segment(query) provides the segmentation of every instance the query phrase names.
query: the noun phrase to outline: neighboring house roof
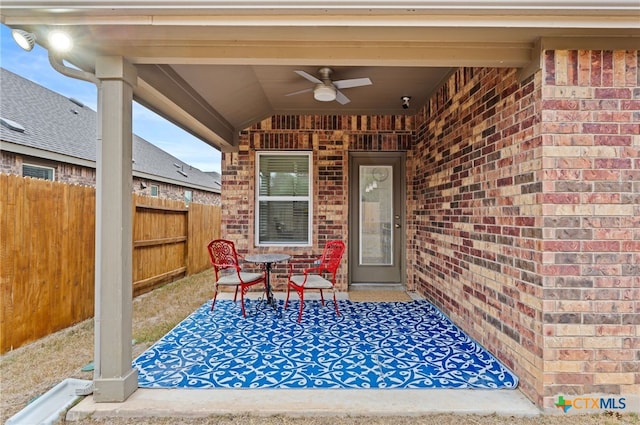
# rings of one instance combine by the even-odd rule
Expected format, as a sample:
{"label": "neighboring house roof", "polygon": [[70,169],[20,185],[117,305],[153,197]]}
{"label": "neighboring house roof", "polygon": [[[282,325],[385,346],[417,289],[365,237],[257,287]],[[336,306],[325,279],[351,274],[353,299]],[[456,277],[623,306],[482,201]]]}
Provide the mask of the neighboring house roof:
{"label": "neighboring house roof", "polygon": [[[95,168],[97,139],[96,135],[97,113],[80,102],[63,96],[7,70],[0,67],[0,141],[2,141],[2,150]],[[220,173],[205,172],[193,167],[134,134],[133,139],[133,176],[140,177],[207,191],[220,192]]]}

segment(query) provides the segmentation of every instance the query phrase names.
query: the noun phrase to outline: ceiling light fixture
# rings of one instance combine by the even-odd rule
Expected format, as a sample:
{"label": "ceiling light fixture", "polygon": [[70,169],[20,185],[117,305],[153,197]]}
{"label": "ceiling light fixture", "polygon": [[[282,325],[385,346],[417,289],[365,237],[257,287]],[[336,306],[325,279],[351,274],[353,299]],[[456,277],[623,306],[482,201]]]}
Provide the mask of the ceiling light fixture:
{"label": "ceiling light fixture", "polygon": [[322,84],[318,84],[314,90],[314,98],[319,101],[327,102],[336,100],[336,91],[335,87]]}
{"label": "ceiling light fixture", "polygon": [[31,51],[34,47],[36,38],[35,34],[19,29],[12,29],[12,36],[15,41],[23,50],[27,51]]}
{"label": "ceiling light fixture", "polygon": [[59,30],[52,30],[48,35],[48,40],[51,47],[58,52],[63,53],[67,52],[71,50],[73,46],[73,42],[70,36],[66,32]]}

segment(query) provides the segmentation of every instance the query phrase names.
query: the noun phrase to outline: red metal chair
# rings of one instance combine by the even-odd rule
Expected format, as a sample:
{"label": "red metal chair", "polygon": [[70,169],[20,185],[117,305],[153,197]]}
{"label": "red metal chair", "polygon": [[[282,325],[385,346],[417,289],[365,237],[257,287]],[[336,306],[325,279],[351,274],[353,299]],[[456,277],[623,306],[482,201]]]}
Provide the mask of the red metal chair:
{"label": "red metal chair", "polygon": [[[310,289],[319,290],[323,307],[324,301],[323,289],[331,289],[333,293],[333,299],[337,316],[340,315],[336,299],[335,287],[336,274],[345,250],[345,244],[339,240],[327,241],[321,257],[307,259],[297,259],[289,260],[288,265],[289,269],[287,295],[284,308],[286,309],[288,304],[291,288],[297,292],[300,299],[300,309],[298,319],[301,323],[304,303],[304,291]],[[313,264],[312,267],[303,268],[300,264]],[[323,277],[326,274],[328,278]]]}
{"label": "red metal chair", "polygon": [[243,257],[237,253],[233,242],[225,239],[218,239],[210,242],[207,246],[210,258],[215,274],[214,293],[212,301],[211,312],[214,308],[218,292],[220,286],[235,287],[234,302],[237,300],[238,290],[240,290],[242,311],[243,317],[246,317],[244,301],[244,296],[250,287],[263,282],[266,290],[266,275],[264,271],[259,273],[242,271],[240,263]]}

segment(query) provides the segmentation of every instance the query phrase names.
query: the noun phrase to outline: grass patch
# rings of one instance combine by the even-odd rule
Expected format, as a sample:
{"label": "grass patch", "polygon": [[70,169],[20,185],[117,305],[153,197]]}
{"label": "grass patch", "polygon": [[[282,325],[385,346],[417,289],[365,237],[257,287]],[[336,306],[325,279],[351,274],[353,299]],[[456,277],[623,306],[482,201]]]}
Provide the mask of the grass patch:
{"label": "grass patch", "polygon": [[179,322],[174,323],[160,323],[154,326],[145,327],[132,335],[136,344],[151,344],[157,341],[175,327]]}
{"label": "grass patch", "polygon": [[[0,359],[0,377],[2,381],[0,395],[0,424],[4,422],[27,405],[29,401],[35,399],[66,378],[93,380],[93,371],[83,372],[81,368],[93,360],[94,352],[94,320],[90,319],[2,355]],[[132,356],[132,360],[210,298],[212,296],[211,271],[206,271],[169,284],[133,299],[133,336],[135,340]]]}

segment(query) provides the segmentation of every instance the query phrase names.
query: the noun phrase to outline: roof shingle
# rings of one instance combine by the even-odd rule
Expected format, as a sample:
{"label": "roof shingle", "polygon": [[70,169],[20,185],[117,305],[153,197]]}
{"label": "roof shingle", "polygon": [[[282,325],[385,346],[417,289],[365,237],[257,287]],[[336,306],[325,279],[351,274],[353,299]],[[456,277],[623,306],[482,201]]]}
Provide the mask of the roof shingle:
{"label": "roof shingle", "polygon": [[[0,125],[0,140],[44,151],[63,155],[95,163],[97,139],[96,133],[97,113],[89,107],[79,105],[77,100],[70,99],[0,67],[0,116],[23,126],[24,132],[13,130],[4,125]],[[182,161],[134,134],[133,139],[133,173],[143,173],[176,184],[220,193],[220,177],[218,173],[206,173]]]}

